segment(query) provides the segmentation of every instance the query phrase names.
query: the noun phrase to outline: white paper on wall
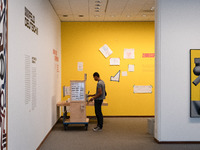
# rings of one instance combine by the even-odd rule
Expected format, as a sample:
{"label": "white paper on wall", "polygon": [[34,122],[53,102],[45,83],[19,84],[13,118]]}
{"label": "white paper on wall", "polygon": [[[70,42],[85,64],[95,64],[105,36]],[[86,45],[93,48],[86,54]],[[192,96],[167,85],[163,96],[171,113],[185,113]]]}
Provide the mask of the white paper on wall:
{"label": "white paper on wall", "polygon": [[127,76],[127,71],[122,71],[122,76]]}
{"label": "white paper on wall", "polygon": [[120,64],[120,58],[110,58],[110,65],[114,65],[119,66]]}
{"label": "white paper on wall", "polygon": [[134,72],[134,65],[129,64],[128,67],[128,71],[130,72]]}
{"label": "white paper on wall", "polygon": [[133,88],[133,93],[152,93],[152,86],[151,85],[147,86],[138,85],[134,85]]}
{"label": "white paper on wall", "polygon": [[107,44],[106,44],[99,49],[100,51],[105,57],[106,58],[112,54],[112,50],[109,48]]}
{"label": "white paper on wall", "polygon": [[37,88],[38,84],[37,79],[38,75],[37,73],[37,69],[38,65],[37,64],[38,62],[37,57],[33,57],[29,55],[26,54],[25,57],[25,81],[24,79],[25,83],[25,105],[26,105],[29,112],[34,111],[37,106],[38,101],[37,96],[38,98],[37,93],[38,95]]}
{"label": "white paper on wall", "polygon": [[63,86],[63,97],[69,95],[70,95],[70,86]]}
{"label": "white paper on wall", "polygon": [[115,76],[111,76],[110,81],[114,81],[119,82],[120,78],[120,69],[116,74]]}
{"label": "white paper on wall", "polygon": [[134,49],[124,49],[124,59],[134,59],[135,58]]}
{"label": "white paper on wall", "polygon": [[83,62],[78,62],[78,71],[83,71]]}

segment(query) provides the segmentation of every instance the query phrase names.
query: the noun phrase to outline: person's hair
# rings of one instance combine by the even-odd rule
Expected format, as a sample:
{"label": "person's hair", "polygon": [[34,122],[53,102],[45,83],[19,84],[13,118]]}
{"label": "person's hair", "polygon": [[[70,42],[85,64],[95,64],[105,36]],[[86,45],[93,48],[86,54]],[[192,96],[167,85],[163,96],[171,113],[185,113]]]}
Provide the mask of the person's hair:
{"label": "person's hair", "polygon": [[93,75],[93,77],[98,76],[96,77],[100,77],[99,73],[97,72],[96,71]]}

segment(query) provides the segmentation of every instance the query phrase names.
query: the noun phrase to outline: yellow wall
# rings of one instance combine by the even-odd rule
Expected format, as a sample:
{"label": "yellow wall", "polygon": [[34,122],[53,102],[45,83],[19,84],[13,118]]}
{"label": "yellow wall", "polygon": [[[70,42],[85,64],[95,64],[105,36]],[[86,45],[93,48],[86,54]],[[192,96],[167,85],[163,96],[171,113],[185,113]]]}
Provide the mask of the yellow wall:
{"label": "yellow wall", "polygon": [[[154,53],[154,22],[62,22],[61,26],[62,32],[62,86],[70,86],[70,80],[84,80],[84,73],[87,73],[88,77],[86,84],[87,91],[90,90],[90,94],[95,93],[97,82],[94,81],[92,76],[94,72],[99,72],[101,79],[105,82],[108,95],[107,96],[108,107],[103,107],[103,114],[109,116],[150,116],[154,115],[154,58],[142,58],[142,53]],[[153,94],[133,94],[133,85],[153,85]],[[128,76],[120,76],[120,82],[116,82],[110,81],[110,77],[115,75],[119,70],[124,71],[128,71],[128,64],[135,64],[135,72],[128,72]],[[123,60],[124,48],[135,48],[135,59]],[[100,52],[99,49],[106,43],[114,53],[106,59]],[[109,59],[112,57],[120,57],[121,61],[120,66],[109,66]],[[77,62],[84,62],[84,70],[81,72],[77,71]],[[87,115],[94,115],[94,108],[88,105],[87,110]],[[69,97],[65,97],[61,100],[65,100]]]}

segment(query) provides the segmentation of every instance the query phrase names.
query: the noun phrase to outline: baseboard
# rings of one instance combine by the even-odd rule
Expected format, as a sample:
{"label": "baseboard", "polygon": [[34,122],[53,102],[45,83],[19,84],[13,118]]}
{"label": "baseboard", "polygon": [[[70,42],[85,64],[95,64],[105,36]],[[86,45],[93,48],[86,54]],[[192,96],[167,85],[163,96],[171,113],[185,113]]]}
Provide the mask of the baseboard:
{"label": "baseboard", "polygon": [[155,143],[162,144],[200,144],[200,141],[159,141],[155,138],[153,139],[157,142]]}
{"label": "baseboard", "polygon": [[[102,116],[105,118],[122,118],[120,117],[124,118],[122,117],[127,118],[153,118],[155,116]],[[92,117],[90,118],[95,117],[97,116],[95,116],[87,116],[88,118]]]}
{"label": "baseboard", "polygon": [[55,126],[58,122],[60,118],[59,118],[50,130],[44,138],[40,144],[37,148],[36,150],[39,150],[41,146],[47,138]]}

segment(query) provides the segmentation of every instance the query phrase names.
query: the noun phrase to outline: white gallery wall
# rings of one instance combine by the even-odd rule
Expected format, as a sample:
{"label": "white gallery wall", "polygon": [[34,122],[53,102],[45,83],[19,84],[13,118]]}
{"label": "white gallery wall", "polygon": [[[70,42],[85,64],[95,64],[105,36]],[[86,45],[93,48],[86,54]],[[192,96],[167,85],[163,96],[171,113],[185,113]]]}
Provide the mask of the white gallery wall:
{"label": "white gallery wall", "polygon": [[[35,150],[56,122],[57,121],[56,114],[56,102],[61,99],[61,92],[60,88],[61,82],[61,55],[61,28],[60,21],[54,11],[48,0],[8,0],[8,74],[8,150]],[[34,33],[32,30],[25,26],[25,7],[30,11],[32,15],[29,14],[27,18],[32,24],[31,29],[33,25],[38,28],[38,34]]]}
{"label": "white gallery wall", "polygon": [[187,0],[157,0],[156,21],[156,115],[155,138],[160,141],[200,141],[200,118],[190,118],[190,57],[189,53],[190,49],[200,49],[200,0],[194,0],[191,1]]}

